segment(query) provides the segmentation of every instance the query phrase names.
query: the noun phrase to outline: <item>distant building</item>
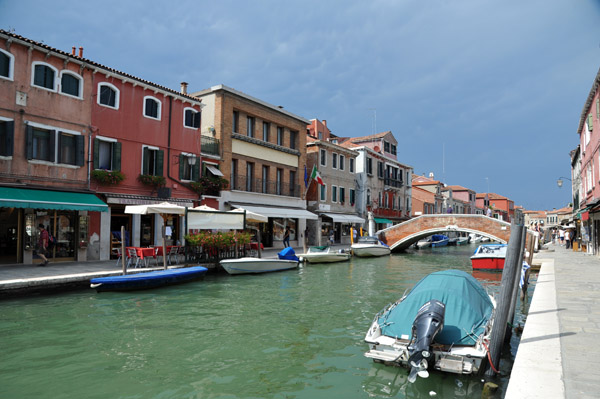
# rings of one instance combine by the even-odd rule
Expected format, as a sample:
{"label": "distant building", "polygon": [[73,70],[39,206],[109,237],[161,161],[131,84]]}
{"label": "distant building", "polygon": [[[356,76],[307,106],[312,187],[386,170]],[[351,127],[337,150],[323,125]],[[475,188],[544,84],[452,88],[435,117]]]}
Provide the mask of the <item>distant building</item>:
{"label": "distant building", "polygon": [[413,175],[412,182],[413,188],[419,188],[427,191],[433,195],[431,196],[425,196],[421,193],[413,194],[413,200],[418,198],[419,200],[427,198],[429,205],[433,205],[433,209],[427,206],[424,207],[423,212],[427,214],[440,214],[445,213],[444,209],[444,197],[442,193],[442,190],[444,186],[442,182],[434,179],[433,172],[428,177],[417,175]]}

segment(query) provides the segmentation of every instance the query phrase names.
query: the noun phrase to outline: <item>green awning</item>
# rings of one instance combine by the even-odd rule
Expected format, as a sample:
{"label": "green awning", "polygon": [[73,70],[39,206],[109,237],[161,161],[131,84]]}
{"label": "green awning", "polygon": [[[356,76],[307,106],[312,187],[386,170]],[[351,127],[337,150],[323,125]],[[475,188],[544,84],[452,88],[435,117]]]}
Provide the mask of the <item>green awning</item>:
{"label": "green awning", "polygon": [[30,208],[39,209],[73,210],[94,211],[104,212],[108,210],[108,206],[92,193],[83,193],[56,191],[39,190],[22,188],[0,187],[0,207]]}
{"label": "green awning", "polygon": [[394,223],[390,220],[385,218],[374,218],[374,221],[377,223],[385,223],[392,224]]}

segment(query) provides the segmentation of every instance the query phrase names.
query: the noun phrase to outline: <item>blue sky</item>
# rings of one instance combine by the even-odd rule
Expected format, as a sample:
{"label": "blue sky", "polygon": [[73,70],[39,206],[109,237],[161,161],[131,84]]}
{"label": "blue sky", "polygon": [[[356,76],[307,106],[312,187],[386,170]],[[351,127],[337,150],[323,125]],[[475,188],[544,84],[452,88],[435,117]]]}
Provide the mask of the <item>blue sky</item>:
{"label": "blue sky", "polygon": [[83,57],[177,90],[180,82],[187,81],[192,92],[222,83],[309,119],[326,119],[334,134],[341,136],[359,136],[391,130],[398,141],[398,161],[413,166],[416,173],[432,173],[447,184],[465,186],[480,192],[491,191],[508,197],[530,210],[561,208],[571,201],[570,187],[557,188],[556,179],[561,176],[570,177],[570,151],[578,145],[577,129],[582,108],[600,66],[600,0],[508,1],[472,0],[274,1],[76,1],[0,0],[0,27],[68,52],[72,46],[84,46]]}

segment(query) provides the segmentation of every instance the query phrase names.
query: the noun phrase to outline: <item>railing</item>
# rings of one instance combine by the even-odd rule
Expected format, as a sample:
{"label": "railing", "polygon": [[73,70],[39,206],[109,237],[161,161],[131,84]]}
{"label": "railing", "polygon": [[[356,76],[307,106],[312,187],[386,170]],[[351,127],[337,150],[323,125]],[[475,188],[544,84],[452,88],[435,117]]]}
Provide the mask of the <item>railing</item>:
{"label": "railing", "polygon": [[214,155],[220,155],[219,147],[220,145],[220,140],[209,136],[203,135],[201,135],[201,153],[205,154]]}
{"label": "railing", "polygon": [[256,256],[255,250],[250,249],[250,245],[240,245],[236,250],[235,246],[224,248],[205,247],[201,245],[196,246],[186,245],[185,250],[185,263],[195,263],[199,264],[204,263],[217,263],[223,259],[234,259],[249,256]]}
{"label": "railing", "polygon": [[280,182],[279,184],[275,181],[259,179],[252,179],[248,180],[245,176],[236,176],[230,183],[230,189],[235,190],[266,194],[279,195],[294,197],[300,197],[301,192],[300,185],[292,185]]}
{"label": "railing", "polygon": [[384,179],[384,183],[387,187],[388,186],[399,188],[403,187],[404,184],[402,180],[399,180],[391,178],[386,178]]}

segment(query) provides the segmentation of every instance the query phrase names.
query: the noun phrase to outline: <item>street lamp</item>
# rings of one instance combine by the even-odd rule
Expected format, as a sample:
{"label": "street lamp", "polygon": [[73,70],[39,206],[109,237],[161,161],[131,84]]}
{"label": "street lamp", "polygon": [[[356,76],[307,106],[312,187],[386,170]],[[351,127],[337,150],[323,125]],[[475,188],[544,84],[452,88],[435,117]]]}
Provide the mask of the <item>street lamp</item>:
{"label": "street lamp", "polygon": [[558,181],[557,179],[557,184],[560,189],[563,185],[563,180],[561,179],[566,179],[570,181],[571,181],[571,179],[564,177],[559,177]]}

